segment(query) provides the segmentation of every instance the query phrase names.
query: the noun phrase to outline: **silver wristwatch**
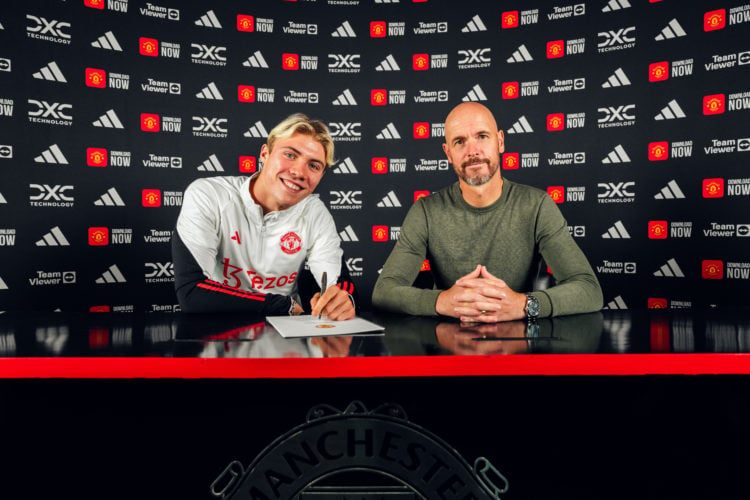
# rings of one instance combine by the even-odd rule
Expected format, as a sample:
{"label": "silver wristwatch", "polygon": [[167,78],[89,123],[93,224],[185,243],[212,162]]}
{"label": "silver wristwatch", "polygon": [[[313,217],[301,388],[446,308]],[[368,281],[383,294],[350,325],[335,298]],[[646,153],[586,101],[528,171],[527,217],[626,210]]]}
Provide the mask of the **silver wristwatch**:
{"label": "silver wristwatch", "polygon": [[536,320],[539,315],[539,305],[538,301],[534,296],[530,295],[526,295],[526,302],[525,311],[527,319],[532,320]]}

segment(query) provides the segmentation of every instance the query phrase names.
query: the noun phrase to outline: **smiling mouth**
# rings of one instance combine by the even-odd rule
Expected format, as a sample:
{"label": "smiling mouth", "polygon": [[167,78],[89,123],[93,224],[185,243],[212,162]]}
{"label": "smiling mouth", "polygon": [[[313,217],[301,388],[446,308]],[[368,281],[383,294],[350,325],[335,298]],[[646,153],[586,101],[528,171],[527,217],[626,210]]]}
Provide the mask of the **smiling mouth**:
{"label": "smiling mouth", "polygon": [[291,182],[284,179],[281,179],[282,184],[289,189],[296,192],[304,190],[303,189],[303,188]]}

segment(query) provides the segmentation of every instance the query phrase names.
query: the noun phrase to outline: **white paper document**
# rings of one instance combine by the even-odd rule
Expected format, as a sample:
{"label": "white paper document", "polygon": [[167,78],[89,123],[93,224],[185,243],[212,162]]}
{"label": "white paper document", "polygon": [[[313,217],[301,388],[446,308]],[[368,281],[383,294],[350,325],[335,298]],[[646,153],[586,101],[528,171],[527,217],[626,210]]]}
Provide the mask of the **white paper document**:
{"label": "white paper document", "polygon": [[324,318],[320,319],[311,315],[301,315],[299,316],[270,316],[266,317],[266,321],[278,331],[284,338],[344,335],[367,333],[371,334],[376,333],[383,333],[384,327],[358,317],[349,320],[341,321],[331,321]]}

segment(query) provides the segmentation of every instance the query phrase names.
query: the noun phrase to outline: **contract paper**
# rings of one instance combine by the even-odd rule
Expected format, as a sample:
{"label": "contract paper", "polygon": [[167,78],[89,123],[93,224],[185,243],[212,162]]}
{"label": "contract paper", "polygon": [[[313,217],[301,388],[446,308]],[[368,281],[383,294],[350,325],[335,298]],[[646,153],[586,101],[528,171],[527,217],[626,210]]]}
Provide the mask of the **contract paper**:
{"label": "contract paper", "polygon": [[298,316],[270,316],[266,317],[266,321],[272,326],[285,338],[330,336],[360,334],[365,333],[372,334],[383,333],[384,327],[358,317],[349,320],[341,321],[331,321],[324,318],[320,319],[311,315],[302,315]]}

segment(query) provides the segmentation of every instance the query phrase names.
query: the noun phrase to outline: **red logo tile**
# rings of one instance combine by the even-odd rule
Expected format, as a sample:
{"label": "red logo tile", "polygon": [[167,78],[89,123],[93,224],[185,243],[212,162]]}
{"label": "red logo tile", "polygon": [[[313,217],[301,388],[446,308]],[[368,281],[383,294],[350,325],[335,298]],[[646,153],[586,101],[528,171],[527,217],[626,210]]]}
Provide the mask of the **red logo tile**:
{"label": "red logo tile", "polygon": [[669,63],[670,62],[666,61],[659,62],[653,63],[649,65],[649,82],[655,82],[667,80],[669,77]]}
{"label": "red logo tile", "polygon": [[239,172],[244,173],[252,173],[256,172],[257,168],[257,160],[255,156],[239,156]]}
{"label": "red logo tile", "polygon": [[106,149],[102,148],[87,148],[87,165],[94,167],[106,167],[108,163],[108,153]]}
{"label": "red logo tile", "polygon": [[547,43],[547,58],[551,59],[554,58],[560,58],[565,55],[564,40],[554,40],[556,41],[551,41]]}
{"label": "red logo tile", "polygon": [[703,115],[712,115],[724,113],[725,109],[725,95],[723,94],[706,95],[703,100]]}
{"label": "red logo tile", "polygon": [[242,85],[238,85],[238,101],[243,102],[248,102],[250,103],[255,102],[256,91],[254,86]]}
{"label": "red logo tile", "polygon": [[287,70],[299,70],[299,55],[291,53],[284,53],[282,56],[282,69]]}
{"label": "red logo tile", "polygon": [[502,84],[502,99],[514,99],[518,98],[519,94],[519,82],[506,82]]}
{"label": "red logo tile", "polygon": [[250,15],[237,15],[237,30],[245,32],[254,32],[254,17]]}
{"label": "red logo tile", "polygon": [[388,172],[388,159],[384,157],[373,157],[372,160],[372,174],[384,174]]}
{"label": "red logo tile", "polygon": [[381,38],[386,37],[387,31],[386,21],[371,21],[370,24],[370,36],[374,38]]}
{"label": "red logo tile", "polygon": [[719,260],[702,260],[702,278],[707,279],[723,279],[723,261]]}
{"label": "red logo tile", "polygon": [[563,113],[558,113],[552,114],[547,115],[547,131],[559,131],[564,130],[565,126],[565,117]]}
{"label": "red logo tile", "polygon": [[159,43],[156,39],[140,37],[139,40],[139,46],[140,54],[145,56],[156,57],[158,56],[159,47]]}
{"label": "red logo tile", "polygon": [[159,132],[160,128],[160,118],[158,114],[141,113],[141,130],[148,132]]}
{"label": "red logo tile", "polygon": [[668,235],[668,226],[667,221],[649,221],[648,226],[648,235],[649,239],[666,239]]}
{"label": "red logo tile", "polygon": [[145,207],[157,207],[161,206],[161,191],[157,189],[142,189],[142,205]]}
{"label": "red logo tile", "polygon": [[109,244],[109,232],[107,227],[88,227],[88,241],[90,246],[105,246]]}
{"label": "red logo tile", "polygon": [[669,143],[665,141],[661,141],[659,142],[653,142],[649,144],[648,157],[649,161],[661,161],[669,159]]}
{"label": "red logo tile", "polygon": [[723,178],[712,178],[703,180],[702,188],[703,198],[720,198],[724,196],[725,183]]}
{"label": "red logo tile", "polygon": [[719,9],[712,11],[706,12],[704,15],[704,32],[713,31],[723,29],[726,25],[726,13],[725,9]]}
{"label": "red logo tile", "polygon": [[501,25],[502,29],[506,29],[515,28],[519,26],[519,15],[518,11],[508,11],[502,13],[501,18]]}
{"label": "red logo tile", "polygon": [[549,186],[547,190],[548,195],[552,198],[554,202],[559,204],[564,202],[565,196],[564,186]]}
{"label": "red logo tile", "polygon": [[372,237],[373,241],[378,242],[383,242],[388,241],[389,237],[389,226],[378,225],[376,226],[372,226]]}
{"label": "red logo tile", "polygon": [[386,105],[388,101],[388,97],[387,90],[383,89],[371,89],[371,104],[377,106],[382,106]]}
{"label": "red logo tile", "polygon": [[505,170],[518,169],[520,165],[519,153],[515,152],[516,153],[503,153],[502,158],[503,169]]}

